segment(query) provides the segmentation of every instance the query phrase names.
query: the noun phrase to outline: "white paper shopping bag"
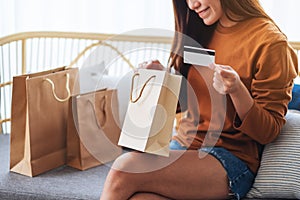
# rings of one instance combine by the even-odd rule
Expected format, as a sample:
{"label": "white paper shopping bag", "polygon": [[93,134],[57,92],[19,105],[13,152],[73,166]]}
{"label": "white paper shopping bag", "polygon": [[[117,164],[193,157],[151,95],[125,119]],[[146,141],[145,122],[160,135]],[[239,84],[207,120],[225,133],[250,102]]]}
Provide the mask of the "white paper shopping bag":
{"label": "white paper shopping bag", "polygon": [[119,140],[118,144],[122,146],[144,152],[165,156],[169,156],[169,144],[171,137],[180,88],[181,82],[181,76],[171,74],[166,71],[144,69],[140,69],[132,76],[131,95],[130,100]]}

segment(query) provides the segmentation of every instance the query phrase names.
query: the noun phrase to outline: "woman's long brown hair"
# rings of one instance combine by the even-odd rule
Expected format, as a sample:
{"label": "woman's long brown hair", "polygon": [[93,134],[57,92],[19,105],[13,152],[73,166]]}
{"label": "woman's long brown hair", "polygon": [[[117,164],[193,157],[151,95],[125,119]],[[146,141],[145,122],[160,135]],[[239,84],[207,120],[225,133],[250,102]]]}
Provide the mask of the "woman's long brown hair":
{"label": "woman's long brown hair", "polygon": [[[174,66],[176,70],[180,70],[183,65],[182,53],[184,45],[189,45],[206,47],[209,43],[218,22],[210,26],[205,25],[202,19],[194,11],[189,9],[186,0],[173,0],[173,6],[175,22],[175,32],[171,50],[170,59],[170,66]],[[278,27],[275,23],[265,12],[258,0],[220,0],[223,11],[230,20],[238,22],[257,17],[260,18],[264,18],[268,19],[272,22]]]}

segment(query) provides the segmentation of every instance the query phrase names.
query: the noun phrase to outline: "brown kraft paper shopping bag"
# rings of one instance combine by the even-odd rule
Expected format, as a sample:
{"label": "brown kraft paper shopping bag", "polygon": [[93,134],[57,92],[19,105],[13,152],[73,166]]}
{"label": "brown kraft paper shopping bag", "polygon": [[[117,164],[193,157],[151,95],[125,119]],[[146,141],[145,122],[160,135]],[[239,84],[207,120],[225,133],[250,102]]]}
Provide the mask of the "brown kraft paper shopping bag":
{"label": "brown kraft paper shopping bag", "polygon": [[85,170],[111,161],[117,158],[121,154],[122,150],[117,144],[120,134],[117,90],[108,90],[104,89],[84,94],[75,95],[70,99],[69,108],[67,139],[67,165],[81,170]]}
{"label": "brown kraft paper shopping bag", "polygon": [[10,158],[10,170],[17,173],[32,177],[65,164],[66,160],[66,136],[67,126],[68,104],[68,100],[74,91],[79,89],[75,80],[79,69],[63,67],[38,73],[17,76],[13,78],[12,104],[11,135]]}

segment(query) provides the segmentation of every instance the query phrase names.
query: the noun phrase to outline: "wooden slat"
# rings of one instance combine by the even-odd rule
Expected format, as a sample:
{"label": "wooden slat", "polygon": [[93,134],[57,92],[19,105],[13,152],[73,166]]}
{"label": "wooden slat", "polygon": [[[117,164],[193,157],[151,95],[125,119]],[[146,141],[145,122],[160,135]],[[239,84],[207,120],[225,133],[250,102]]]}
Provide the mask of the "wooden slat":
{"label": "wooden slat", "polygon": [[167,43],[171,43],[172,39],[171,37],[153,36],[148,36],[128,35],[106,34],[99,33],[69,32],[21,32],[23,33],[18,33],[7,36],[0,38],[0,46],[9,42],[33,38],[62,38],[79,39],[100,40],[125,41],[134,42],[136,42]]}

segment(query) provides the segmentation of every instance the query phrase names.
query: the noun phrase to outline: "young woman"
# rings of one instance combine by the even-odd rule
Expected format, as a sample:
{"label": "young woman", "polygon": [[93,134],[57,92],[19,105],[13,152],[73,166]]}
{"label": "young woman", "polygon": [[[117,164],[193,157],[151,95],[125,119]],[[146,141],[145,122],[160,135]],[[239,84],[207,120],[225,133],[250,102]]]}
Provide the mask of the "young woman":
{"label": "young woman", "polygon": [[[186,77],[187,83],[182,86],[185,99],[180,101],[181,111],[186,111],[186,117],[181,120],[179,128],[170,145],[171,151],[169,158],[134,152],[125,154],[116,160],[108,176],[102,193],[101,200],[131,200],[198,199],[225,199],[231,197],[238,199],[244,197],[251,187],[258,169],[263,146],[276,138],[285,122],[285,115],[287,111],[287,105],[291,98],[291,91],[297,72],[297,56],[289,45],[286,37],[280,30],[269,16],[265,13],[257,0],[173,0],[176,29],[170,58],[172,66]],[[183,46],[197,43],[203,47],[215,50],[216,54],[215,61],[209,67],[195,66],[183,63]],[[146,68],[163,69],[159,62],[147,63]],[[214,105],[214,99],[223,95],[218,105]],[[156,170],[150,170],[149,166]]]}

